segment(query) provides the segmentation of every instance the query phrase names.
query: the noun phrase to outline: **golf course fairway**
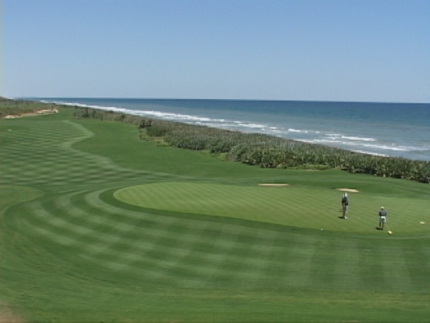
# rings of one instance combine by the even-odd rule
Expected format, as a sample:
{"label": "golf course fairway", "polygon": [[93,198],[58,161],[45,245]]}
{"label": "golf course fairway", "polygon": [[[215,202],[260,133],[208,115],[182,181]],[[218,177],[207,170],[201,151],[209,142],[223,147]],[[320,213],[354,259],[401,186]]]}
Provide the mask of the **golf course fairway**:
{"label": "golf course fairway", "polygon": [[[141,140],[137,126],[98,120],[74,119],[73,108],[58,107],[60,113],[35,117],[0,120],[1,155],[0,186],[0,322],[428,322],[430,317],[430,185],[405,180],[352,174],[339,170],[310,171],[290,169],[265,169],[220,160],[206,153],[168,147]],[[357,193],[350,193],[350,207],[347,220],[340,219],[341,192],[339,188],[357,189]],[[387,208],[389,228],[394,235],[376,229],[380,206]],[[259,186],[272,183],[290,186]]]}

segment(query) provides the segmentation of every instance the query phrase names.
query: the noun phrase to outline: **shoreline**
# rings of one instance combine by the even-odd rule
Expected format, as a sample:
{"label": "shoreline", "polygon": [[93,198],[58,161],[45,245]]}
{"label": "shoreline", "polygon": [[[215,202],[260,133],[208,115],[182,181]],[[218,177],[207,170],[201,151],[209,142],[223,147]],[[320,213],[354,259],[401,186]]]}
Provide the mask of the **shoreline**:
{"label": "shoreline", "polygon": [[[54,100],[51,101],[43,100],[41,102],[74,107],[79,107],[128,114],[130,115],[200,126],[207,126],[216,129],[238,131],[244,133],[259,133],[274,137],[314,144],[323,145],[327,147],[337,148],[357,153],[380,157],[403,158],[413,160],[430,161],[426,154],[428,149],[424,146],[415,146],[414,143],[401,140],[386,142],[387,138],[348,133],[336,133],[330,130],[315,128],[310,124],[310,128],[304,128],[306,125],[297,124],[298,130],[288,125],[267,123],[267,121],[254,121],[243,119],[234,119],[234,116],[219,117],[209,114],[204,115],[192,114],[194,107],[187,111],[183,107],[179,107],[178,111],[168,113],[169,109],[159,109],[155,106],[148,105],[141,108],[130,106],[118,99],[117,104],[123,103],[124,106],[115,105],[115,99],[112,99],[112,105],[107,104],[110,98],[103,102],[99,102],[95,101],[94,104],[74,102],[71,98],[70,101]],[[220,109],[220,114],[224,111]],[[214,112],[209,109],[208,112]],[[150,104],[157,104],[153,102]]]}
{"label": "shoreline", "polygon": [[[414,147],[413,143],[402,143],[402,141],[385,142],[378,138],[371,135],[353,135],[345,133],[339,133],[329,132],[315,128],[308,128],[318,130],[305,130],[301,125],[297,125],[298,129],[292,129],[287,126],[278,129],[278,125],[273,125],[264,121],[237,121],[225,119],[214,119],[214,116],[203,116],[182,114],[185,112],[181,106],[177,112],[167,112],[161,107],[159,111],[156,106],[147,105],[149,109],[145,110],[146,106],[142,103],[142,108],[138,108],[141,103],[140,101],[137,106],[127,106],[125,102],[125,107],[101,104],[104,103],[108,103],[110,99],[102,102],[93,102],[98,104],[93,104],[74,102],[72,97],[69,102],[59,99],[52,98],[52,101],[48,100],[33,101],[11,100],[18,102],[32,102],[49,105],[50,107],[57,106],[94,109],[95,110],[106,111],[157,120],[166,121],[195,126],[205,126],[214,129],[236,131],[245,134],[263,134],[274,138],[278,138],[343,150],[362,155],[389,158],[400,158],[409,160],[429,162],[430,160],[425,154],[419,152],[426,150],[426,145],[422,146]],[[34,115],[31,113],[26,113],[21,116],[29,116]],[[187,112],[192,113],[194,106]],[[16,118],[11,115],[4,118]],[[392,154],[388,153],[387,149],[394,152]],[[113,98],[111,103],[116,104]],[[122,102],[118,99],[118,105]],[[221,114],[224,110],[219,111]],[[401,154],[404,150],[405,154]],[[200,112],[204,111],[199,109]]]}
{"label": "shoreline", "polygon": [[377,157],[394,158],[402,158],[410,160],[425,161],[430,161],[423,159],[417,159],[374,152],[358,149],[346,148],[342,146],[330,145],[324,143],[289,137],[277,135],[272,133],[246,131],[233,127],[218,127],[215,125],[210,125],[193,121],[187,122],[187,120],[206,119],[205,117],[200,117],[188,116],[188,119],[180,120],[173,118],[163,117],[159,115],[173,115],[177,116],[179,114],[148,110],[133,110],[125,108],[93,105],[78,103],[56,102],[52,102],[42,101],[48,104],[63,105],[69,107],[73,107],[84,108],[123,114],[157,120],[172,122],[194,126],[203,126],[215,129],[222,130],[238,131],[244,134],[250,134],[257,133],[272,137],[317,145],[344,150],[354,153]]}
{"label": "shoreline", "polygon": [[352,173],[358,173],[382,177],[400,178],[430,184],[430,162],[396,157],[385,157],[368,155],[344,149],[317,144],[308,143],[261,133],[247,133],[216,128],[208,126],[183,123],[176,121],[163,120],[115,112],[109,110],[75,107],[74,117],[80,119],[89,118],[108,121],[121,122],[136,125],[140,130],[140,138],[147,138],[147,140],[162,140],[167,145],[178,148],[199,151],[207,151],[213,154],[222,154],[227,160],[265,168],[290,168],[319,170],[330,169],[339,169]]}

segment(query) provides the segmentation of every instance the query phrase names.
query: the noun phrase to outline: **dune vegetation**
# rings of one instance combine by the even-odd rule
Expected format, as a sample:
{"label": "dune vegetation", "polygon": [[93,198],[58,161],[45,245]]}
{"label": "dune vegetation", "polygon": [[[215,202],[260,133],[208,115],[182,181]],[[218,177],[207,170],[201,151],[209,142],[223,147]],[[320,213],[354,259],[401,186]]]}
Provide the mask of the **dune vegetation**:
{"label": "dune vegetation", "polygon": [[386,157],[369,155],[321,145],[302,142],[261,134],[248,134],[239,132],[154,119],[117,113],[110,111],[82,108],[77,107],[75,111],[75,118],[94,118],[102,120],[111,120],[135,124],[141,129],[141,137],[161,141],[165,144],[179,148],[203,151],[207,151],[212,154],[217,155],[229,160],[266,168],[279,168],[328,169],[332,168],[344,170],[353,173],[362,173],[376,176],[408,179],[430,184],[430,161],[420,161],[394,157]]}
{"label": "dune vegetation", "polygon": [[[247,150],[238,155],[237,140],[251,148],[254,139],[271,141],[266,136],[223,133],[200,127],[192,129],[187,126],[94,110],[55,105],[59,113],[0,120],[0,322],[391,322],[428,322],[430,297],[430,186],[424,181],[362,174],[316,160],[302,164],[274,164],[270,167],[235,159],[252,153]],[[187,136],[174,136],[175,126],[184,133],[194,131],[194,137],[207,137],[207,141],[193,149],[180,144]],[[46,109],[42,103],[7,101],[9,114],[28,109]],[[380,206],[387,208],[391,235],[376,229]],[[340,219],[341,193],[348,188],[350,198],[348,220]],[[222,150],[211,149],[218,135],[225,138],[218,143]],[[429,167],[426,163],[411,161],[410,167]]]}

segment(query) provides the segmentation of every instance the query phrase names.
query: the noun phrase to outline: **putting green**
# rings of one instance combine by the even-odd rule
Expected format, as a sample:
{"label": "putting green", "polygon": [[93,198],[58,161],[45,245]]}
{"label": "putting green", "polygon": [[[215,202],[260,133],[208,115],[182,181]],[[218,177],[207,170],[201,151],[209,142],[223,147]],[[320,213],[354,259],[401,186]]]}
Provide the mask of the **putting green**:
{"label": "putting green", "polygon": [[341,214],[340,205],[341,192],[333,189],[317,189],[291,186],[285,187],[266,187],[174,182],[133,186],[121,189],[114,193],[115,198],[126,203],[147,208],[165,210],[177,212],[237,218],[321,230],[382,234],[375,228],[378,221],[378,212],[381,205],[385,205],[389,213],[389,227],[395,234],[430,233],[429,224],[420,224],[429,207],[429,202],[420,199],[402,198],[391,198],[360,193],[350,193],[350,208],[347,221],[340,219]]}

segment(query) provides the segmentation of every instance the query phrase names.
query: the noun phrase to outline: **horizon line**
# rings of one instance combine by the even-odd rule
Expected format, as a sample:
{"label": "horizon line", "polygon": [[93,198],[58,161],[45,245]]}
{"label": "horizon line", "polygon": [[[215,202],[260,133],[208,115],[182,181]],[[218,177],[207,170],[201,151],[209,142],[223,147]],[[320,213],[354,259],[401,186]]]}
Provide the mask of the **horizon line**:
{"label": "horizon line", "polygon": [[109,96],[105,97],[97,96],[36,96],[10,97],[2,96],[0,97],[16,100],[39,99],[131,99],[154,100],[179,100],[210,101],[251,101],[292,102],[321,102],[344,103],[368,103],[391,104],[430,104],[430,102],[417,102],[397,101],[371,101],[349,100],[326,100],[308,99],[304,100],[294,99],[243,99],[237,98],[233,99],[223,98],[181,98],[143,97],[131,97],[121,96],[115,97]]}

